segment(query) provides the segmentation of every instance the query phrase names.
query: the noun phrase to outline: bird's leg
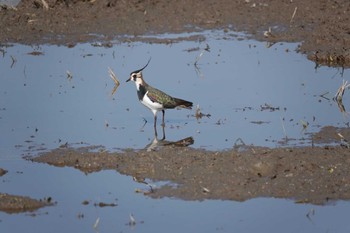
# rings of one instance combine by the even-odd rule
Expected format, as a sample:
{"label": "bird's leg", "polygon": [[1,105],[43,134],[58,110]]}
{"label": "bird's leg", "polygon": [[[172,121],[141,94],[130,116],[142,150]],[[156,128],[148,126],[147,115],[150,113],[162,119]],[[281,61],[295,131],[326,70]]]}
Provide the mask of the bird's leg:
{"label": "bird's leg", "polygon": [[163,136],[161,140],[161,141],[165,140],[166,136],[165,135],[165,128],[163,124],[162,127]]}
{"label": "bird's leg", "polygon": [[165,124],[164,119],[165,111],[166,110],[162,110],[162,126],[164,130]]}
{"label": "bird's leg", "polygon": [[157,137],[157,131],[156,127],[157,117],[156,113],[154,113],[154,129],[156,139]]}
{"label": "bird's leg", "polygon": [[154,130],[154,137],[157,141],[158,140],[157,135],[158,137],[157,132],[156,128],[155,127]]}

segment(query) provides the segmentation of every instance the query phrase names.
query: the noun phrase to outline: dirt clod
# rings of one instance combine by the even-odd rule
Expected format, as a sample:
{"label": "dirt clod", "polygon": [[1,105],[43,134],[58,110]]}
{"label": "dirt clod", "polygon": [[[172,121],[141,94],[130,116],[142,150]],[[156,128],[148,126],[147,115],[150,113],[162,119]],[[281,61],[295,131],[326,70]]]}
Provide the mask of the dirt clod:
{"label": "dirt clod", "polygon": [[6,174],[7,172],[8,171],[1,168],[0,169],[0,176],[2,176]]}
{"label": "dirt clod", "polygon": [[3,211],[7,213],[18,213],[22,212],[33,211],[43,207],[53,205],[52,201],[51,203],[51,198],[47,198],[44,200],[36,200],[29,197],[13,195],[8,194],[4,193],[0,193],[0,211]]}

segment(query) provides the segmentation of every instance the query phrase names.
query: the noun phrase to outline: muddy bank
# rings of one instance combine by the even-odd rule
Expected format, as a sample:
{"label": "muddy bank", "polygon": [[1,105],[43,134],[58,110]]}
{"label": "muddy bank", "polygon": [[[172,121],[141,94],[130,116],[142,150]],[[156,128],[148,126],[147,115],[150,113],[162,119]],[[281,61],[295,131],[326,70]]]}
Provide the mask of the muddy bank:
{"label": "muddy bank", "polygon": [[[56,166],[67,166],[76,168],[86,173],[95,172],[106,169],[112,169],[124,174],[133,176],[135,181],[145,185],[143,193],[155,198],[172,197],[189,200],[217,199],[243,201],[253,198],[262,197],[291,198],[298,202],[305,202],[319,204],[324,204],[331,200],[350,200],[350,173],[348,169],[350,165],[350,149],[338,146],[327,146],[325,147],[286,148],[273,149],[256,147],[246,147],[243,151],[237,150],[214,152],[193,149],[185,147],[164,147],[156,151],[128,151],[123,153],[95,152],[89,152],[89,148],[59,148],[30,159],[35,162],[45,163]],[[169,185],[157,187],[152,184],[157,181],[170,181]]]}
{"label": "muddy bank", "polygon": [[[0,193],[0,211],[2,211],[10,214],[23,212],[34,211],[40,208],[53,205],[51,198],[47,198],[43,200],[39,200],[33,199],[29,197],[23,196],[13,195],[4,193]],[[1,168],[0,167],[0,176],[6,175],[7,171]]]}
{"label": "muddy bank", "polygon": [[6,174],[7,172],[8,171],[1,168],[0,169],[0,176],[2,176]]}
{"label": "muddy bank", "polygon": [[[350,137],[350,128],[322,127],[319,132],[308,135],[315,146],[268,148],[236,144],[231,150],[221,151],[211,151],[189,148],[193,141],[188,138],[174,142],[155,140],[143,149],[138,151],[128,150],[120,153],[107,151],[102,147],[91,146],[77,147],[70,147],[66,145],[48,152],[42,153],[38,156],[26,158],[32,161],[61,167],[65,166],[73,167],[85,173],[97,172],[103,170],[115,170],[122,174],[132,176],[134,180],[145,186],[142,190],[134,190],[154,198],[171,197],[187,200],[193,200],[216,199],[242,201],[259,197],[268,197],[292,199],[299,203],[325,204],[333,200],[350,200],[350,173],[348,169],[350,162],[350,145],[348,141]],[[164,181],[169,185],[157,186],[157,181]]]}
{"label": "muddy bank", "polygon": [[51,198],[48,198],[44,200],[38,200],[23,196],[12,195],[4,193],[0,193],[0,211],[1,211],[12,214],[13,213],[17,213],[30,211],[34,211],[40,208],[47,206],[53,205],[53,203],[51,203]]}
{"label": "muddy bank", "polygon": [[253,38],[274,43],[280,41],[301,42],[300,51],[307,54],[308,58],[322,64],[342,66],[349,66],[350,62],[350,2],[345,0],[332,1],[326,0],[320,0],[303,1],[299,0],[287,1],[272,0],[268,1],[253,0],[231,1],[227,0],[217,1],[206,0],[202,1],[166,1],[156,0],[128,1],[106,0],[94,1],[72,0],[46,0],[47,6],[38,0],[24,0],[15,8],[2,6],[0,12],[0,27],[2,31],[0,35],[0,43],[15,42],[29,44],[39,44],[44,43],[73,45],[80,42],[88,42],[93,40],[108,41],[117,37],[129,36],[121,40],[143,40],[138,36],[147,34],[149,35],[169,32],[174,33],[197,31],[208,29],[223,29],[230,34],[230,30],[244,31],[250,34]]}

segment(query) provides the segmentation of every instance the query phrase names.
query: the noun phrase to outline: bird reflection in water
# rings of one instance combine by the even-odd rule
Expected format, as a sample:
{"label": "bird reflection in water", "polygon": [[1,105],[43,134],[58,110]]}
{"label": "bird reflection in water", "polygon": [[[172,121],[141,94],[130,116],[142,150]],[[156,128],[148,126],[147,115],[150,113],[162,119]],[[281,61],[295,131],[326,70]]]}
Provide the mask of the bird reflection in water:
{"label": "bird reflection in water", "polygon": [[154,151],[162,147],[168,147],[166,146],[176,147],[186,147],[191,145],[195,142],[194,141],[193,137],[188,137],[175,141],[170,141],[166,140],[165,129],[164,125],[162,123],[162,133],[163,135],[161,139],[158,139],[157,129],[155,127],[154,130],[154,138],[151,143],[146,146],[145,149],[148,151]]}

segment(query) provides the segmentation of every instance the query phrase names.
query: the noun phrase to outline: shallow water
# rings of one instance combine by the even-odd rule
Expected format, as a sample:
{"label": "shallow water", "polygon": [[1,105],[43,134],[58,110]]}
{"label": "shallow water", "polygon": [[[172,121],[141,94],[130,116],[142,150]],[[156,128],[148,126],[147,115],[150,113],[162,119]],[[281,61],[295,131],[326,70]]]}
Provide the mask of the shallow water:
{"label": "shallow water", "polygon": [[[260,146],[275,146],[285,138],[294,139],[288,142],[295,144],[310,144],[307,133],[317,132],[324,126],[345,127],[348,122],[348,117],[339,111],[337,105],[332,99],[343,79],[349,78],[348,72],[326,67],[315,69],[315,64],[307,61],[303,55],[292,52],[297,48],[297,44],[277,44],[267,49],[264,44],[253,41],[225,40],[214,39],[209,33],[206,42],[185,42],[170,44],[127,43],[116,44],[111,48],[95,47],[89,44],[78,45],[73,48],[54,46],[31,47],[20,45],[7,48],[0,65],[1,84],[0,89],[0,115],[2,135],[7,135],[0,141],[8,146],[33,144],[52,149],[64,143],[78,143],[82,142],[93,145],[102,145],[109,149],[118,148],[144,148],[153,138],[153,114],[138,102],[134,83],[124,83],[131,71],[141,68],[151,56],[152,62],[143,72],[145,80],[150,84],[174,96],[189,100],[200,107],[202,113],[211,115],[198,120],[195,117],[195,110],[167,110],[166,115],[166,135],[168,140],[175,140],[193,135],[195,142],[194,147],[212,150],[232,148],[237,139],[242,139],[244,143]],[[108,66],[113,69],[121,83],[115,94],[111,96],[114,85],[108,74]],[[199,48],[199,51],[189,52],[185,50]],[[211,52],[204,51],[207,43]],[[67,71],[71,73],[72,79],[68,78]],[[27,53],[42,53],[35,56]],[[307,128],[302,127],[304,123],[308,124]],[[347,92],[344,97],[346,105]],[[197,67],[193,64],[197,60]]]}
{"label": "shallow water", "polygon": [[21,0],[0,0],[0,4],[2,4],[12,6],[16,6],[20,1]]}
{"label": "shallow water", "polygon": [[[323,67],[317,68],[302,55],[294,52],[298,45],[281,43],[268,48],[264,43],[240,39],[240,35],[222,39],[223,32],[205,32],[206,41],[183,41],[178,43],[162,44],[134,42],[126,43],[116,43],[111,47],[99,47],[94,44],[80,44],[72,48],[45,45],[35,46],[16,45],[2,48],[4,52],[0,59],[0,166],[10,172],[1,178],[0,192],[30,196],[34,198],[52,197],[59,204],[35,211],[35,217],[28,213],[12,215],[0,213],[0,232],[22,232],[28,229],[38,232],[95,232],[93,226],[99,217],[98,232],[127,232],[131,231],[150,232],[214,232],[253,232],[347,232],[350,227],[346,217],[350,209],[349,202],[338,202],[328,206],[316,206],[308,204],[296,204],[289,200],[262,198],[242,202],[224,201],[205,201],[201,202],[166,199],[155,200],[136,193],[135,188],[145,188],[128,177],[113,171],[104,171],[87,175],[71,168],[58,168],[22,160],[22,155],[34,155],[43,150],[54,149],[65,143],[80,145],[102,145],[109,150],[142,149],[154,138],[152,113],[138,102],[134,83],[124,83],[131,71],[142,68],[151,56],[151,63],[143,72],[145,80],[150,84],[174,96],[189,100],[200,106],[201,112],[211,116],[196,119],[194,110],[170,110],[166,112],[166,136],[168,140],[177,140],[190,136],[194,138],[193,147],[214,150],[232,148],[237,141],[258,146],[301,145],[311,145],[309,133],[317,132],[325,126],[347,127],[348,117],[339,111],[338,106],[332,99],[342,81],[350,79],[348,70]],[[108,74],[108,66],[113,69],[121,83],[115,94],[111,95],[114,85]],[[117,203],[116,207],[94,207],[101,201],[107,203]],[[135,215],[136,226],[129,226],[129,214]],[[344,100],[345,108],[349,95],[345,91]],[[88,199],[89,205],[81,204]],[[207,43],[211,51],[206,51]],[[68,78],[67,71],[73,76]],[[309,124],[305,129],[302,124]]]}
{"label": "shallow water", "polygon": [[[21,175],[15,169],[2,179],[1,191],[26,195],[38,198],[51,196],[58,204],[53,207],[43,208],[32,213],[13,214],[9,215],[0,212],[0,226],[1,232],[26,232],[29,228],[33,232],[231,232],[235,231],[242,232],[347,232],[350,228],[348,217],[350,203],[341,201],[325,206],[317,206],[309,204],[296,204],[292,201],[288,200],[268,198],[259,198],[243,202],[213,200],[199,201],[185,201],[167,198],[159,199],[153,199],[134,192],[137,188],[146,189],[143,185],[132,181],[131,177],[121,175],[114,171],[105,171],[85,175],[79,171],[69,168],[59,168],[41,164],[29,164],[17,161],[16,166]],[[99,202],[110,203],[116,203],[117,207],[95,207]],[[130,213],[134,216],[137,224],[130,226]],[[10,162],[6,161],[2,166],[11,166]],[[98,218],[97,230],[93,227]],[[82,205],[83,201],[89,201],[88,205]]]}

